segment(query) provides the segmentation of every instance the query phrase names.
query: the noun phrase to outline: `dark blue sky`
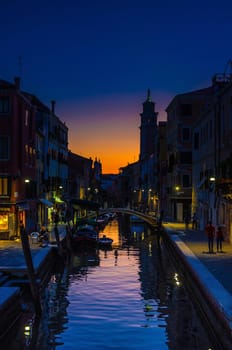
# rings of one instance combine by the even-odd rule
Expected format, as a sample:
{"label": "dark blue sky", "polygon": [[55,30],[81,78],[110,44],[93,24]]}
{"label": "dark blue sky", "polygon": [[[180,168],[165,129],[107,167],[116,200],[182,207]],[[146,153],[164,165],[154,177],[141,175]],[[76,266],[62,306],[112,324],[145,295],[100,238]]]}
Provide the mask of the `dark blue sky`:
{"label": "dark blue sky", "polygon": [[[1,2],[0,41],[1,45],[0,66],[0,78],[12,81],[15,75],[22,76],[22,88],[35,94],[47,105],[51,99],[57,100],[57,113],[71,127],[79,121],[82,125],[86,122],[91,130],[91,121],[97,119],[99,123],[104,123],[110,116],[124,127],[126,119],[137,134],[140,121],[141,104],[145,100],[147,88],[151,89],[152,97],[156,104],[156,109],[161,117],[165,118],[164,108],[176,94],[193,90],[210,85],[213,74],[223,73],[227,63],[232,57],[231,35],[232,31],[232,1],[222,0],[191,1],[121,0],[39,0],[12,0]],[[86,154],[79,143],[80,153]],[[81,127],[76,124],[77,129],[81,131]],[[86,156],[91,155],[88,149]],[[75,146],[75,153],[79,148]]]}

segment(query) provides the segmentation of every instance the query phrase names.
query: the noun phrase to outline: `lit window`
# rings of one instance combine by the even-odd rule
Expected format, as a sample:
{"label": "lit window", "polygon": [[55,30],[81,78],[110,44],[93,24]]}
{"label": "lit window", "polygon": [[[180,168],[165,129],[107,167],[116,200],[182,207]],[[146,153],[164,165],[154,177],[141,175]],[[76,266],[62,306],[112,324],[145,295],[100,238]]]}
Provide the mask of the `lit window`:
{"label": "lit window", "polygon": [[0,230],[5,231],[3,230],[8,230],[9,226],[8,228],[8,215],[4,213],[0,213]]}

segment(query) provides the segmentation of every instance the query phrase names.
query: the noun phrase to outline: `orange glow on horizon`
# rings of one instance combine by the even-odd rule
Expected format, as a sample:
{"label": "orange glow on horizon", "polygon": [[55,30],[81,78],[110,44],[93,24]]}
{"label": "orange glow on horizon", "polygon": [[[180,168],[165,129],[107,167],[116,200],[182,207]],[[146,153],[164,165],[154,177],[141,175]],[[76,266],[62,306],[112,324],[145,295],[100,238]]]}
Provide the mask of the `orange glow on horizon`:
{"label": "orange glow on horizon", "polygon": [[106,134],[96,132],[95,128],[87,130],[83,127],[83,129],[78,132],[71,128],[69,132],[69,140],[72,152],[76,153],[84,157],[89,158],[95,159],[96,158],[101,161],[102,165],[102,170],[104,174],[108,173],[119,174],[119,168],[125,166],[138,160],[139,135],[134,134],[130,133],[130,138],[128,137],[128,133],[121,131],[113,131],[105,130]]}
{"label": "orange glow on horizon", "polygon": [[[140,124],[140,114],[142,111],[142,104],[146,98],[146,90],[141,100],[141,96],[110,96],[93,99],[90,101],[66,101],[64,105],[60,108],[59,114],[60,119],[66,122],[68,129],[69,148],[72,152],[87,158],[96,159],[100,161],[102,165],[102,170],[103,174],[111,173],[118,174],[120,168],[139,160],[140,136],[139,128]],[[159,113],[159,119],[166,119]]]}

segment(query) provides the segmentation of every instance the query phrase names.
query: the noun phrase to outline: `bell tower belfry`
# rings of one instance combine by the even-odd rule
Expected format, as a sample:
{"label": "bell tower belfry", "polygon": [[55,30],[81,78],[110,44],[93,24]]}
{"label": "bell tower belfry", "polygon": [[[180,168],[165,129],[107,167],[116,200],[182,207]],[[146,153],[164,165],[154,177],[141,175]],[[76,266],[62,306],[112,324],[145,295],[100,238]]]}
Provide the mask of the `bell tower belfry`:
{"label": "bell tower belfry", "polygon": [[158,112],[155,112],[155,103],[151,101],[151,98],[150,89],[148,89],[147,94],[147,98],[145,102],[143,104],[143,112],[139,115],[141,116],[140,135],[140,154],[139,159],[142,160],[154,154],[156,155],[157,133],[157,120]]}

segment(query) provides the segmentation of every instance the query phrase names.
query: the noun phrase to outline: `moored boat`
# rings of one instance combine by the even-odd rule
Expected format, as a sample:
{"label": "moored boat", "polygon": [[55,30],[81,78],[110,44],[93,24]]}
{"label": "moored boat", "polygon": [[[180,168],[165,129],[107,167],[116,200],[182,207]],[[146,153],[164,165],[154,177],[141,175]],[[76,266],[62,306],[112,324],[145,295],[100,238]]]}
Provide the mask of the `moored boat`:
{"label": "moored boat", "polygon": [[93,247],[93,246],[97,246],[98,240],[98,233],[92,227],[87,225],[74,231],[72,235],[72,247],[75,248],[79,248],[88,246]]}
{"label": "moored boat", "polygon": [[99,238],[98,241],[99,246],[111,246],[113,242],[113,239],[110,238],[105,235],[102,236],[104,237]]}

